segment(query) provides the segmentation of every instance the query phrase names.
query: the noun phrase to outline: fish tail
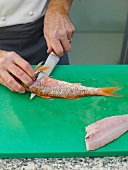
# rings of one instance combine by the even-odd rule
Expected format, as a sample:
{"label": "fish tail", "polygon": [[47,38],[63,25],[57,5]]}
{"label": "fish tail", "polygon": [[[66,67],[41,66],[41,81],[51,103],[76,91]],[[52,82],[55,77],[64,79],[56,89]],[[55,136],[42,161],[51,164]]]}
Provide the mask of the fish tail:
{"label": "fish tail", "polygon": [[119,94],[114,91],[119,90],[119,88],[113,87],[111,88],[100,88],[101,92],[101,95],[106,96],[112,96],[117,97],[121,97],[123,96]]}

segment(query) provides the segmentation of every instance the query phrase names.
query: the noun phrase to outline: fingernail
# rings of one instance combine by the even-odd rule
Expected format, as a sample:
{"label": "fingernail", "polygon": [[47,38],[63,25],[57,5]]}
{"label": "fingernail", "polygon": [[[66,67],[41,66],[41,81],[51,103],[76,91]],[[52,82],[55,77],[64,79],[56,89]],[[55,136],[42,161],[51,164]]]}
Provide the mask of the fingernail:
{"label": "fingernail", "polygon": [[21,93],[25,93],[27,91],[23,90],[22,89]]}

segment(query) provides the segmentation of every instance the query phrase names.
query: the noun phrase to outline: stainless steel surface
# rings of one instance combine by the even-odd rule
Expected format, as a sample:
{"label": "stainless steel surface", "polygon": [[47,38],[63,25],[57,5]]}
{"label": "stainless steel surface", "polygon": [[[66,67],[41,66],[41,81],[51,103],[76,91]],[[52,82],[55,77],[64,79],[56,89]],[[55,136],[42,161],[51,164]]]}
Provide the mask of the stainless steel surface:
{"label": "stainless steel surface", "polygon": [[[58,56],[53,52],[51,52],[48,57],[44,65],[46,66],[50,66],[51,68],[45,71],[39,73],[38,77],[36,78],[39,79],[43,77],[48,76],[49,76],[52,71],[59,61],[60,57]],[[36,95],[34,93],[31,93],[30,99],[31,99]]]}

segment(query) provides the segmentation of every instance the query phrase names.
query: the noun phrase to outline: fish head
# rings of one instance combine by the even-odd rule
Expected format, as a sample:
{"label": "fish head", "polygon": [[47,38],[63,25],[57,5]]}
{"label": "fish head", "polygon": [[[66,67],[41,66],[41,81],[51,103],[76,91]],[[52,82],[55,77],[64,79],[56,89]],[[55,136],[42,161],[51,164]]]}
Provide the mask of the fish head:
{"label": "fish head", "polygon": [[33,91],[35,89],[37,89],[41,87],[41,81],[42,80],[38,79],[37,80],[33,82],[33,84],[28,88]]}

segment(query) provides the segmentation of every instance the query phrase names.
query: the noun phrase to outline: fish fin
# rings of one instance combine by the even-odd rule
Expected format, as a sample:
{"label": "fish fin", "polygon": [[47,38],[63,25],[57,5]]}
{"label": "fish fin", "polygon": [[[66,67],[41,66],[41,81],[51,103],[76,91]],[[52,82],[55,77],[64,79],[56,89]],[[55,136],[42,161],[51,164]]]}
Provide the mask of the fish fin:
{"label": "fish fin", "polygon": [[52,97],[48,96],[39,95],[39,97],[40,97],[51,100],[54,99]]}
{"label": "fish fin", "polygon": [[116,88],[113,87],[111,88],[101,88],[102,92],[102,95],[105,96],[109,96],[120,97],[124,97],[121,95],[116,93],[115,91],[120,89],[118,88],[114,87]]}
{"label": "fish fin", "polygon": [[34,69],[35,72],[39,67],[40,67],[43,62],[43,61],[39,63],[39,65],[38,63]]}
{"label": "fish fin", "polygon": [[[42,67],[40,67],[43,62],[43,61],[38,64],[38,65],[34,68],[34,71],[36,75],[38,73],[42,71],[48,70],[49,68],[51,68],[50,66],[42,66]],[[40,67],[40,68],[39,67]]]}
{"label": "fish fin", "polygon": [[75,100],[79,99],[79,97],[72,96],[68,97],[66,96],[62,96],[62,98]]}
{"label": "fish fin", "polygon": [[48,66],[43,66],[39,68],[38,67],[37,72],[39,72],[44,71],[49,69],[50,68],[52,67]]}

